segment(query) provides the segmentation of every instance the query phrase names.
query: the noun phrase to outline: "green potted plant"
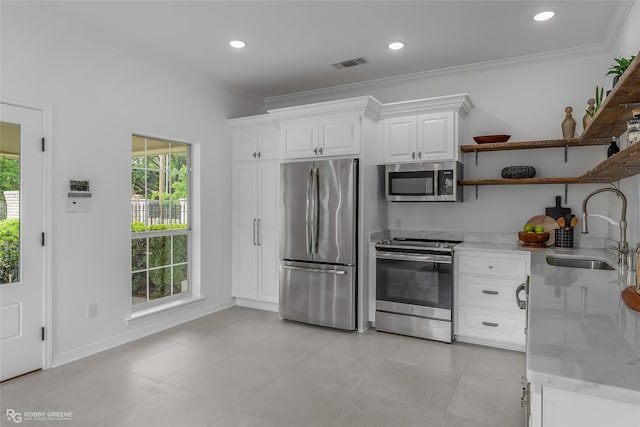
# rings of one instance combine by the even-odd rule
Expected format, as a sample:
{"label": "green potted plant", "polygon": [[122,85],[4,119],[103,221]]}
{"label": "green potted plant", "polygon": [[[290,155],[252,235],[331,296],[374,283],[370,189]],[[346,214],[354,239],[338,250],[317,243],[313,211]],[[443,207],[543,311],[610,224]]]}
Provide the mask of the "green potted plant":
{"label": "green potted plant", "polygon": [[584,110],[586,114],[583,118],[583,127],[586,131],[586,129],[590,124],[593,117],[600,107],[602,103],[604,96],[604,87],[600,88],[601,87],[596,86],[595,93],[595,98],[590,98],[588,101],[588,108]]}
{"label": "green potted plant", "polygon": [[622,74],[623,74],[634,59],[636,55],[634,55],[629,58],[622,57],[618,58],[614,58],[615,64],[610,67],[608,73],[605,75],[614,75],[613,84],[614,88],[619,79]]}

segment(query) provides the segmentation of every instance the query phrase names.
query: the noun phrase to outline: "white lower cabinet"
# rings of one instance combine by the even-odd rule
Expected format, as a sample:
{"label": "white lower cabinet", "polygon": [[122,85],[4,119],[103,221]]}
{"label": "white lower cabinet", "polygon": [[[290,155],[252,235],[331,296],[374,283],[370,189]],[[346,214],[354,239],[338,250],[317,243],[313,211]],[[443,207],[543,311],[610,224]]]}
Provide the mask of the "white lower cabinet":
{"label": "white lower cabinet", "polygon": [[233,224],[232,228],[233,240],[233,277],[232,296],[258,302],[278,303],[279,268],[278,259],[278,212],[279,190],[279,163],[275,161],[253,161],[251,162],[239,162],[234,165],[233,188]]}
{"label": "white lower cabinet", "polygon": [[530,269],[529,253],[510,251],[465,250],[455,253],[455,280],[454,333],[457,340],[523,351],[525,347],[526,310],[519,307],[518,298],[524,299],[524,291],[517,295],[526,282]]}
{"label": "white lower cabinet", "polygon": [[531,417],[529,427],[634,427],[640,425],[640,401],[637,405],[555,388],[544,386],[539,388],[537,396],[532,394]]}

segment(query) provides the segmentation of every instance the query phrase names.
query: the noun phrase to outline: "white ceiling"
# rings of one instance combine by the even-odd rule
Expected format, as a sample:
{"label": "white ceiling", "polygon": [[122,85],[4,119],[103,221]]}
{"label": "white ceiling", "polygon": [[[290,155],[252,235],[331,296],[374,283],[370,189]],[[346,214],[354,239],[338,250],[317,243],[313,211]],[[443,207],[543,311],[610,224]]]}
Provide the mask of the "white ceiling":
{"label": "white ceiling", "polygon": [[[604,49],[615,39],[616,32],[632,2],[628,1],[459,1],[106,1],[30,2],[30,12],[43,13],[69,30],[142,57],[153,57],[226,82],[263,97],[268,97],[421,72],[565,50]],[[336,70],[329,64],[362,56],[371,62],[352,68]],[[531,19],[536,12],[549,9],[556,11],[556,18],[539,24]],[[237,50],[227,46],[230,39],[240,39],[248,42],[245,49]],[[387,43],[399,39],[407,44],[403,51],[390,51]],[[3,1],[3,20],[12,9]]]}

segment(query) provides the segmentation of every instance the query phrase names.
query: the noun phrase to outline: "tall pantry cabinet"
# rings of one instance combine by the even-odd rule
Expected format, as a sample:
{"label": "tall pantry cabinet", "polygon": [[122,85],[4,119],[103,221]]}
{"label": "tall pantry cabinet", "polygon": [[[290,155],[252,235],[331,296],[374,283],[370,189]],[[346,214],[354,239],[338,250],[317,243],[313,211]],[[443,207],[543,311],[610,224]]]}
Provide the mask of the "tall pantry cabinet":
{"label": "tall pantry cabinet", "polygon": [[232,130],[233,173],[232,184],[232,255],[233,263],[232,294],[238,305],[277,311],[278,307],[278,223],[280,135],[279,128],[272,118],[266,115],[229,120]]}

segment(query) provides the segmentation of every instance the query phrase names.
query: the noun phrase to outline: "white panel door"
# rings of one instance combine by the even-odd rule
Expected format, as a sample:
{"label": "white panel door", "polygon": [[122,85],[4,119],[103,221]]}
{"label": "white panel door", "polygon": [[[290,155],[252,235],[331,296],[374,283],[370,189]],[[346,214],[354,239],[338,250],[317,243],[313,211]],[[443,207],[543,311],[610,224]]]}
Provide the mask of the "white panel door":
{"label": "white panel door", "polygon": [[[19,157],[19,208],[13,209],[10,205],[7,211],[8,217],[1,228],[6,230],[8,224],[19,228],[19,246],[9,250],[5,245],[8,241],[6,234],[0,235],[0,315],[0,379],[4,380],[43,367],[43,345],[41,330],[44,324],[43,283],[44,261],[44,250],[41,240],[41,234],[44,230],[44,158],[41,148],[43,119],[41,111],[1,104],[0,120],[2,124],[2,136],[0,140],[0,157],[4,157],[3,162],[15,162]],[[5,186],[9,181],[7,169],[8,165],[4,164],[0,176]]]}
{"label": "white panel door", "polygon": [[278,162],[261,162],[258,166],[258,192],[259,230],[258,245],[259,251],[258,270],[258,299],[261,301],[278,303],[279,270],[278,235],[278,210],[280,197],[279,190],[280,168]]}
{"label": "white panel door", "polygon": [[257,299],[257,279],[256,275],[257,257],[257,211],[256,200],[257,166],[255,161],[247,163],[238,163],[234,166],[233,197],[233,270],[234,274],[232,296],[253,299]]}
{"label": "white panel door", "polygon": [[456,160],[456,149],[454,141],[453,120],[453,113],[447,112],[445,113],[436,113],[419,115],[417,119],[418,127],[418,158],[425,161]]}
{"label": "white panel door", "polygon": [[416,160],[417,150],[416,141],[417,143],[416,128],[416,116],[411,116],[407,117],[401,117],[386,119],[383,122],[383,133],[384,163],[408,162]]}
{"label": "white panel door", "polygon": [[282,158],[307,158],[317,156],[318,141],[317,128],[317,121],[313,120],[304,120],[283,124],[281,132],[282,136],[283,152]]}
{"label": "white panel door", "polygon": [[234,161],[248,161],[257,159],[258,143],[258,134],[253,132],[247,133],[238,133],[233,136],[233,157]]}
{"label": "white panel door", "polygon": [[359,115],[352,117],[345,117],[325,119],[319,121],[319,150],[322,150],[319,154],[327,156],[359,154],[360,150],[359,123]]}
{"label": "white panel door", "polygon": [[258,145],[259,159],[268,160],[279,159],[281,151],[280,148],[280,133],[278,129],[270,131],[261,131],[258,135]]}

